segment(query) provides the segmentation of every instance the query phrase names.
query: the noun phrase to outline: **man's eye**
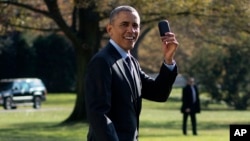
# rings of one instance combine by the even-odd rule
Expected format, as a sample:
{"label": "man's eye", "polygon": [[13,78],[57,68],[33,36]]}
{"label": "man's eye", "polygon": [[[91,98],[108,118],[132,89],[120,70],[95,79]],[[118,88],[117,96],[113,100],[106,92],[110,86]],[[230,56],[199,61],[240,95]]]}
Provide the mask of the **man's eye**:
{"label": "man's eye", "polygon": [[127,27],[129,25],[125,23],[122,23],[121,26],[123,27]]}
{"label": "man's eye", "polygon": [[139,25],[135,24],[132,26],[135,28],[139,28]]}

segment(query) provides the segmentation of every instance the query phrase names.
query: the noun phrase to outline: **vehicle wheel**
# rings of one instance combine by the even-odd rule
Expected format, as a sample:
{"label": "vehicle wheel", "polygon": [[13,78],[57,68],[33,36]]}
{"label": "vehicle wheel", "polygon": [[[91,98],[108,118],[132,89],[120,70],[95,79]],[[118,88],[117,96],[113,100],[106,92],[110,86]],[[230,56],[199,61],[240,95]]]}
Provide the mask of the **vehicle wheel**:
{"label": "vehicle wheel", "polygon": [[4,99],[4,106],[3,104],[4,109],[8,110],[12,109],[12,101],[11,97],[7,97],[5,98]]}
{"label": "vehicle wheel", "polygon": [[37,96],[34,98],[33,104],[33,108],[38,109],[41,107],[41,98]]}

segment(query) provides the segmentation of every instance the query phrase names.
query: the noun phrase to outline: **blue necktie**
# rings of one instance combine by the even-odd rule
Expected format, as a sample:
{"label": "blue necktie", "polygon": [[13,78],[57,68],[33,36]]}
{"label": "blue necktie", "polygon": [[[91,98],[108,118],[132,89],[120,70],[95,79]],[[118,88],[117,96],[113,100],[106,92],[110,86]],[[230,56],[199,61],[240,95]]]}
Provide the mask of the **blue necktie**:
{"label": "blue necktie", "polygon": [[131,62],[132,64],[131,59],[130,57],[127,57],[125,60],[127,64],[131,74],[133,77],[133,68]]}

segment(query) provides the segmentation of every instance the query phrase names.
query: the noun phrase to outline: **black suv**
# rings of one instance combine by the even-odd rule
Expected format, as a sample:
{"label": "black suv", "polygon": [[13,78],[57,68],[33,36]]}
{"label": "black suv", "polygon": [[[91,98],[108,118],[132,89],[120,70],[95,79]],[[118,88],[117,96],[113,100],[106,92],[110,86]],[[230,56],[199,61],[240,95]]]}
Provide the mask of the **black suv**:
{"label": "black suv", "polygon": [[16,79],[4,79],[0,80],[0,105],[3,105],[4,109],[15,109],[19,103],[33,103],[33,108],[37,109],[41,107],[41,102],[46,100],[46,96],[47,92],[46,88],[41,80],[37,78],[18,78]]}

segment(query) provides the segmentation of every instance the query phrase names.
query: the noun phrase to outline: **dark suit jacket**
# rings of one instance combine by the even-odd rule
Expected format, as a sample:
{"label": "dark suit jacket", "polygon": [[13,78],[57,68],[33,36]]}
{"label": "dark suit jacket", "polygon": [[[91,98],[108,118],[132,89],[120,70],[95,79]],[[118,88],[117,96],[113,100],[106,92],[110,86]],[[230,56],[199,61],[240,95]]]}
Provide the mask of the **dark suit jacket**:
{"label": "dark suit jacket", "polygon": [[198,89],[196,85],[194,85],[194,87],[196,94],[196,101],[197,102],[193,103],[193,97],[191,87],[190,85],[187,85],[183,88],[182,93],[182,101],[181,112],[184,113],[185,111],[185,109],[190,108],[192,114],[193,113],[200,113],[200,104],[199,93]]}
{"label": "dark suit jacket", "polygon": [[162,102],[166,101],[171,91],[172,85],[175,80],[177,73],[177,67],[171,72],[166,66],[162,66],[158,77],[154,80],[145,74],[141,69],[136,59],[132,57],[132,61],[136,71],[135,78],[135,82],[131,80],[132,78],[124,61],[118,51],[110,43],[95,55],[91,60],[88,66],[87,74],[85,80],[86,109],[89,122],[89,126],[88,141],[137,141],[139,122],[139,117],[141,109],[141,98],[144,98],[155,101]]}

